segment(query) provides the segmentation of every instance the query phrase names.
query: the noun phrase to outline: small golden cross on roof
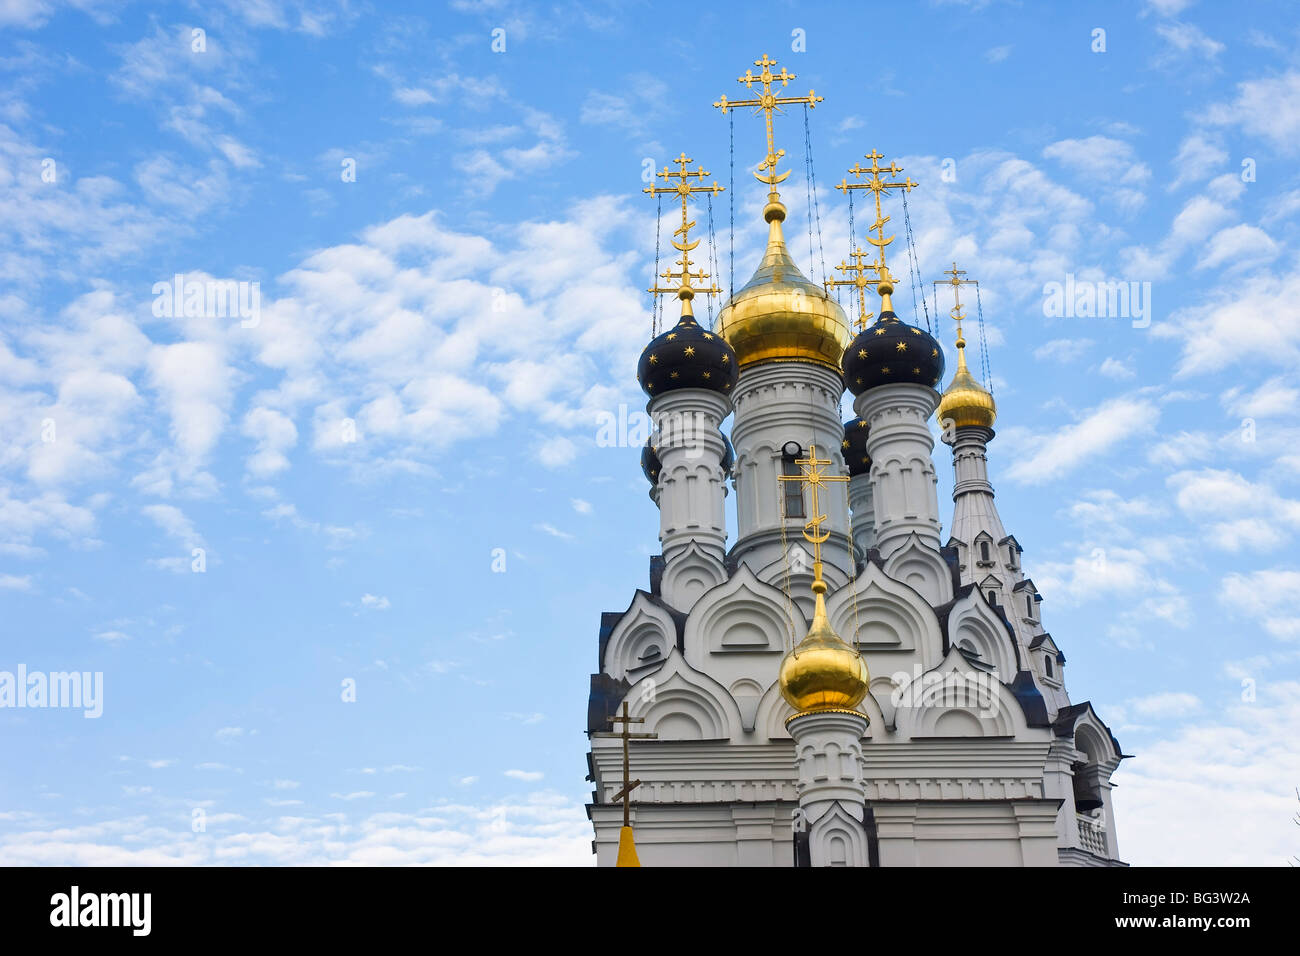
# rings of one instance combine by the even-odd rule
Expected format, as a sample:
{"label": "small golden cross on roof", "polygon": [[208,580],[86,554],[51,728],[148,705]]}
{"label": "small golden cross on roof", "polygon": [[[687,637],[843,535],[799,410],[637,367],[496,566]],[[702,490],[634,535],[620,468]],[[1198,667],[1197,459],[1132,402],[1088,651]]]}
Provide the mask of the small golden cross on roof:
{"label": "small golden cross on roof", "polygon": [[960,278],[966,275],[965,270],[958,270],[955,261],[951,270],[947,270],[943,273],[951,278],[944,280],[933,280],[933,285],[946,284],[953,286],[955,305],[950,314],[957,324],[957,348],[965,348],[965,342],[963,337],[961,324],[965,317],[962,308],[959,291],[962,284],[970,284],[978,286],[978,280]]}
{"label": "small golden cross on roof", "polygon": [[[883,155],[874,149],[864,157],[871,160],[871,166],[865,168],[857,163],[847,171],[860,181],[850,184],[845,178],[835,187],[846,194],[853,189],[869,189],[874,195],[874,201],[876,218],[870,229],[876,230],[876,237],[867,236],[867,241],[878,249],[877,267],[884,268],[886,263],[885,247],[894,241],[895,236],[884,236],[884,226],[891,218],[882,214],[881,195],[889,189],[902,189],[905,193],[919,184],[908,178],[901,182],[890,182],[881,177],[882,172],[894,177],[904,169],[895,162],[883,167],[877,163]],[[867,180],[861,181],[864,174],[871,174]]]}
{"label": "small golden cross on roof", "polygon": [[852,278],[836,279],[827,279],[824,283],[827,289],[838,286],[852,286],[856,288],[859,302],[859,312],[855,324],[860,331],[865,328],[867,321],[875,315],[865,309],[865,290],[867,286],[876,284],[880,279],[867,279],[865,273],[876,268],[873,264],[863,261],[868,254],[859,247],[849,256],[855,261],[851,266],[844,260],[835,268],[843,274],[853,273]]}
{"label": "small golden cross on roof", "polygon": [[825,482],[848,482],[848,475],[827,475],[821,466],[832,465],[832,461],[828,459],[817,459],[816,447],[814,443],[808,447],[808,457],[794,460],[796,465],[802,466],[801,475],[779,476],[779,481],[797,481],[811,488],[811,511],[813,515],[804,525],[803,534],[806,540],[813,544],[814,552],[814,585],[822,581],[822,569],[821,544],[829,539],[830,533],[821,531],[821,524],[828,520],[828,516],[820,512],[819,497],[819,489]]}
{"label": "small golden cross on roof", "polygon": [[612,800],[623,800],[623,827],[630,827],[630,798],[632,790],[641,784],[640,779],[634,780],[630,779],[630,761],[629,740],[634,739],[657,739],[658,735],[654,733],[634,733],[630,731],[630,724],[645,723],[645,718],[631,718],[629,712],[628,703],[624,700],[621,713],[606,718],[612,724],[623,724],[623,730],[619,732],[595,732],[593,736],[622,738],[623,764],[623,787]]}
{"label": "small golden cross on roof", "polygon": [[702,180],[711,174],[706,170],[686,168],[694,161],[683,152],[674,161],[680,168],[672,171],[667,164],[657,175],[664,179],[666,185],[645,187],[643,191],[651,195],[674,194],[681,200],[681,225],[673,234],[672,245],[683,254],[676,262],[682,268],[678,271],[667,270],[659,276],[667,280],[680,279],[677,287],[661,287],[656,283],[648,291],[654,294],[674,294],[688,303],[697,291],[715,295],[722,290],[715,285],[697,288],[691,285],[691,279],[702,281],[711,277],[701,269],[692,274],[690,267],[694,264],[687,255],[699,245],[700,240],[689,240],[689,231],[697,224],[688,218],[688,203],[692,195],[698,193],[719,194],[726,189],[715,182],[711,185],[689,185],[692,178]]}
{"label": "small golden cross on roof", "polygon": [[767,143],[767,155],[754,174],[761,182],[768,184],[772,193],[776,193],[776,185],[788,177],[790,170],[778,175],[776,171],[777,162],[786,154],[783,149],[777,150],[775,146],[772,116],[773,112],[783,112],[779,106],[801,103],[813,108],[824,99],[812,90],[805,96],[776,96],[772,90],[773,81],[779,81],[782,88],[797,77],[783,67],[778,75],[770,69],[778,63],[764,54],[760,60],[753,61],[761,69],[757,77],[750,68],[737,80],[751,90],[756,82],[761,84],[761,95],[755,99],[731,101],[724,94],[712,105],[721,109],[724,115],[729,109],[740,107],[753,107],[756,116],[759,111],[764,111]]}

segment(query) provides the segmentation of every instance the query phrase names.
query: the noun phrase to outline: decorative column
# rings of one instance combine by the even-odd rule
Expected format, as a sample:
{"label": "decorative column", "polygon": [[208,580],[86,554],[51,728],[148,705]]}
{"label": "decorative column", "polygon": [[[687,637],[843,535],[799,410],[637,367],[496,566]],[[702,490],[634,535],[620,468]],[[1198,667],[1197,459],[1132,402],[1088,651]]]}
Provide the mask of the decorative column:
{"label": "decorative column", "polygon": [[789,719],[786,726],[794,740],[798,773],[799,807],[803,825],[807,830],[811,866],[870,866],[865,818],[865,793],[863,777],[861,739],[869,724],[865,715],[846,709],[829,709],[799,713]]}

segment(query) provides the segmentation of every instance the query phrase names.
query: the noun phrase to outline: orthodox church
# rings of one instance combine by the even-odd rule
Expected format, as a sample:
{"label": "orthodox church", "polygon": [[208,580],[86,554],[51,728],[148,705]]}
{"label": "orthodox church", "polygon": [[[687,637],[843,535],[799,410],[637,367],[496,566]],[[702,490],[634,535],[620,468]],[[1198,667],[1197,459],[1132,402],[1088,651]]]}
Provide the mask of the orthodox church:
{"label": "orthodox church", "polygon": [[[766,115],[767,155],[754,174],[768,186],[766,249],[751,279],[727,298],[711,331],[696,320],[693,301],[710,275],[692,268],[688,200],[708,187],[683,153],[660,189],[682,200],[678,269],[665,271],[681,319],[649,341],[636,369],[655,430],[641,460],[659,516],[660,551],[625,611],[602,614],[588,713],[593,848],[600,865],[821,866],[1121,866],[1111,799],[1112,775],[1125,755],[1089,702],[1072,703],[1065,684],[1066,656],[1044,627],[1038,590],[1024,568],[1022,547],[1000,520],[986,459],[998,409],[967,363],[960,294],[964,273],[953,266],[956,371],[946,383],[944,348],[929,331],[895,311],[882,197],[917,186],[873,150],[838,188],[874,198],[874,264],[859,250],[839,269],[854,278],[817,284],[804,277],[787,246],[774,123],[781,104],[815,106],[821,97],[779,95],[793,76],[765,56],[739,81],[762,92],[754,100],[714,103]],[[945,538],[938,502],[932,416],[950,450],[955,479],[953,512]],[[855,286],[859,315],[856,331],[829,287]],[[868,286],[879,298],[879,316],[866,313]],[[840,407],[847,388],[855,417],[844,423]]]}

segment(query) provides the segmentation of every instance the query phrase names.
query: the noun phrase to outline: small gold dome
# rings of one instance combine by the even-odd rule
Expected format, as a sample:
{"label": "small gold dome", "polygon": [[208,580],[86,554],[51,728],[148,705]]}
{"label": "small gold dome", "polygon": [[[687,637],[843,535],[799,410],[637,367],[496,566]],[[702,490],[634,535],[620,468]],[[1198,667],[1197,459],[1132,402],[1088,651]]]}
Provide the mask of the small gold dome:
{"label": "small gold dome", "polygon": [[769,225],[769,239],[763,259],[750,281],[731,296],[719,314],[717,330],[735,352],[740,368],[773,361],[806,361],[820,364],[839,372],[844,350],[853,337],[844,311],[827,292],[807,279],[800,271],[789,254],[783,235],[784,206],[773,198],[763,210]]}
{"label": "small gold dome", "polygon": [[828,710],[852,710],[866,697],[869,684],[868,669],[860,654],[835,634],[827,618],[824,599],[825,583],[818,579],[813,586],[816,596],[814,619],[806,636],[782,660],[779,674],[781,694],[798,713]]}
{"label": "small gold dome", "polygon": [[943,394],[936,412],[937,419],[941,426],[947,427],[947,422],[951,421],[954,427],[978,426],[991,429],[996,419],[996,405],[992,395],[979,383],[969,371],[965,357],[965,340],[959,336],[957,340],[958,366],[952,381]]}

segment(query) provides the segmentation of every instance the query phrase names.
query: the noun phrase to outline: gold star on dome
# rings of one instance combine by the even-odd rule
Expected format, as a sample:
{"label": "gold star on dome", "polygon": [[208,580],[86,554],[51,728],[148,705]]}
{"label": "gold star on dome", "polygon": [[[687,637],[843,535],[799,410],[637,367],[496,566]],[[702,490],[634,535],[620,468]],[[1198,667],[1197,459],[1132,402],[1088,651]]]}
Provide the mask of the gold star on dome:
{"label": "gold star on dome", "polygon": [[669,377],[675,379],[679,377],[679,372],[677,371],[672,371]]}
{"label": "gold star on dome", "polygon": [[896,345],[896,351],[901,352],[907,352],[907,347],[905,342],[898,342]]}
{"label": "gold star on dome", "polygon": [[842,441],[842,448],[848,448],[850,443],[849,442],[847,438]]}
{"label": "gold star on dome", "polygon": [[917,328],[912,328],[912,330],[913,334],[917,335],[921,335],[921,331]]}
{"label": "gold star on dome", "polygon": [[881,335],[885,334],[886,330],[882,327],[879,327],[874,330],[874,334]]}
{"label": "gold star on dome", "polygon": [[865,348],[861,348],[858,353],[859,358],[867,358],[868,354],[867,350]]}
{"label": "gold star on dome", "polygon": [[936,357],[938,356],[938,352],[937,348],[932,348],[932,357]]}
{"label": "gold star on dome", "polygon": [[656,355],[652,354],[649,357],[649,363],[653,365],[653,364],[657,364],[658,360]]}
{"label": "gold star on dome", "polygon": [[917,375],[921,374],[920,373],[920,368],[918,367],[914,367],[913,369],[913,373]]}
{"label": "gold star on dome", "polygon": [[667,336],[667,340],[671,341],[677,337],[677,333],[673,332],[675,333],[669,333]]}
{"label": "gold star on dome", "polygon": [[729,355],[724,354],[721,360],[724,365],[729,363]]}
{"label": "gold star on dome", "polygon": [[703,338],[710,341],[714,337],[711,333],[705,332],[703,334]]}
{"label": "gold star on dome", "polygon": [[684,350],[684,355],[688,358],[693,357],[695,353],[695,349],[691,346],[687,346]]}
{"label": "gold star on dome", "polygon": [[886,375],[890,374],[890,369],[887,365],[886,367],[882,367],[881,372]]}
{"label": "gold star on dome", "polygon": [[645,387],[647,391],[652,391],[654,387],[654,383],[646,383]]}
{"label": "gold star on dome", "polygon": [[701,376],[706,380],[711,379],[711,373],[708,371],[704,371]]}
{"label": "gold star on dome", "polygon": [[859,422],[857,427],[862,428],[866,428],[868,425],[867,421],[863,420]]}

